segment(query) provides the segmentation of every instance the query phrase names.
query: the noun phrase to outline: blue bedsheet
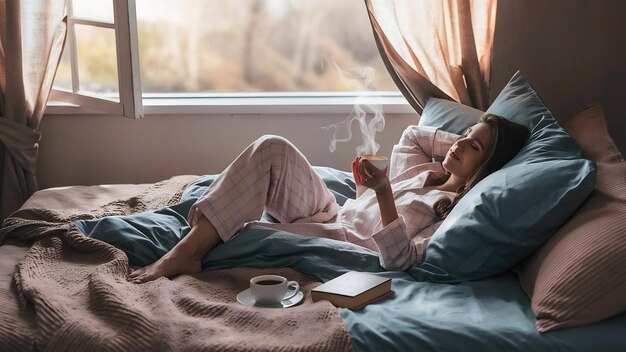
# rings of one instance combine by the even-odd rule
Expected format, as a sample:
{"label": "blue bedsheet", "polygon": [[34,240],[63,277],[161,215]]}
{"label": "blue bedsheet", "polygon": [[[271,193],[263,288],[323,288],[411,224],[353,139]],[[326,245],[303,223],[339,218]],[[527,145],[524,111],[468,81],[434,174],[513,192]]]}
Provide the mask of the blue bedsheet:
{"label": "blue bedsheet", "polygon": [[[221,245],[204,257],[202,265],[204,271],[241,266],[268,268],[273,267],[288,267],[315,276],[324,282],[350,270],[365,271],[392,278],[393,297],[382,302],[369,305],[360,311],[339,309],[350,335],[355,350],[444,351],[571,351],[623,350],[626,346],[626,313],[593,325],[566,329],[540,334],[536,330],[529,300],[520,287],[515,274],[508,273],[488,279],[456,284],[445,284],[417,281],[406,272],[389,272],[380,267],[376,253],[352,244],[328,239],[304,237],[251,224],[230,241]],[[112,217],[91,221],[79,221],[75,223],[85,234],[112,244],[126,252],[132,265],[146,265],[157,259],[176,244],[190,230],[185,218],[190,207],[212,181],[215,176],[205,176],[187,188],[180,203],[160,210],[121,217]],[[354,197],[354,185],[349,174],[329,168],[316,168],[342,204],[349,197]]]}

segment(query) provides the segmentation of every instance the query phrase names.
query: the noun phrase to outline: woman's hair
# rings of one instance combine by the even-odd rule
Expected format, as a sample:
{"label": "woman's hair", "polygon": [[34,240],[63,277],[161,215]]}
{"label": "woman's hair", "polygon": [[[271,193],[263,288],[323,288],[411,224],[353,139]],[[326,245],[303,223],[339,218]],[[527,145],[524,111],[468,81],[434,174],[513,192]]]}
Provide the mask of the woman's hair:
{"label": "woman's hair", "polygon": [[529,136],[529,130],[524,126],[497,115],[491,114],[485,114],[480,117],[478,123],[485,123],[489,125],[491,132],[492,141],[488,153],[488,158],[471,174],[467,178],[466,183],[457,190],[457,194],[452,201],[446,197],[439,199],[433,206],[436,215],[441,219],[445,218],[464,195],[480,181],[492,173],[500,169],[516,155],[525,144]]}

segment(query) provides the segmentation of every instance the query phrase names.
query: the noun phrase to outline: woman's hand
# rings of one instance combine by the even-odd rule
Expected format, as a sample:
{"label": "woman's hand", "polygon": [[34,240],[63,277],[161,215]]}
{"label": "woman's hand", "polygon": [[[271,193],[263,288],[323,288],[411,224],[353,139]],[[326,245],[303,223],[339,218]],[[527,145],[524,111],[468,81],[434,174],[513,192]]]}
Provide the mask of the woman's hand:
{"label": "woman's hand", "polygon": [[368,189],[362,183],[361,177],[358,173],[358,164],[361,159],[361,156],[357,156],[352,163],[352,169],[353,177],[355,181],[356,185],[356,197],[358,198]]}
{"label": "woman's hand", "polygon": [[361,156],[356,156],[352,163],[352,169],[353,177],[357,186],[362,186],[362,181],[359,174],[358,173],[358,165],[361,159]]}
{"label": "woman's hand", "polygon": [[366,187],[371,188],[375,191],[381,215],[383,226],[385,226],[396,220],[398,217],[397,211],[390,182],[385,172],[380,170],[374,166],[367,160],[363,159],[358,155],[352,163],[352,170],[355,181],[357,185],[357,197],[361,194],[360,189]]}
{"label": "woman's hand", "polygon": [[[378,193],[380,191],[385,190],[390,187],[389,180],[385,172],[380,170],[374,166],[367,160],[358,157],[355,159],[356,165],[356,169],[355,180],[364,186],[372,189]],[[353,163],[353,174],[354,172],[354,161]]]}

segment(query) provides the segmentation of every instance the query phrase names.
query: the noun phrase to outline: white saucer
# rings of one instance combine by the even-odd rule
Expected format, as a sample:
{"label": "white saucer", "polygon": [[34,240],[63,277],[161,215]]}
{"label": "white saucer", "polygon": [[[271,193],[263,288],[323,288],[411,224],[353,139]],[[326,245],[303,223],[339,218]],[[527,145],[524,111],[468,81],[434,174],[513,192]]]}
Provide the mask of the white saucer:
{"label": "white saucer", "polygon": [[304,296],[301,290],[294,296],[279,303],[271,305],[256,304],[255,300],[251,293],[249,288],[237,294],[237,301],[242,304],[247,306],[269,308],[287,308],[295,305],[301,302]]}

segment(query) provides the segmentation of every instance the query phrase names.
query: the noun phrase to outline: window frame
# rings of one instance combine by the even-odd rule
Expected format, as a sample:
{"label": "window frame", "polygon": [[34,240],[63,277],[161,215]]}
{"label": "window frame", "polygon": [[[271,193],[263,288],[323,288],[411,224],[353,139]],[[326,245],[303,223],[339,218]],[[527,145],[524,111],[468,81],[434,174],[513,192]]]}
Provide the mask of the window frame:
{"label": "window frame", "polygon": [[[63,50],[69,50],[72,87],[70,91],[53,88],[48,100],[53,102],[47,106],[46,113],[50,113],[51,107],[65,107],[64,113],[76,113],[95,112],[118,115],[136,119],[144,117],[142,101],[138,49],[138,34],[137,30],[135,0],[112,0],[114,21],[94,20],[74,16],[72,0],[66,0],[66,8],[68,21],[67,26],[67,45]],[[114,31],[116,47],[119,101],[113,101],[101,96],[80,91],[80,79],[78,69],[78,62],[75,25],[83,25],[110,29]]]}
{"label": "window frame", "polygon": [[[379,91],[371,92],[328,92],[208,93],[147,93],[142,96],[139,61],[137,22],[135,0],[113,0],[114,22],[86,19],[73,16],[72,0],[66,0],[68,19],[67,44],[66,49],[70,50],[72,81],[72,92],[56,89],[52,90],[45,114],[54,115],[114,115],[138,119],[148,115],[165,115],[169,114],[186,115],[253,115],[276,114],[310,115],[321,114],[343,114],[350,113],[356,103],[382,106],[385,113],[416,113],[400,92]],[[115,30],[118,77],[119,102],[79,92],[79,83],[75,28],[75,24],[105,27]]]}

